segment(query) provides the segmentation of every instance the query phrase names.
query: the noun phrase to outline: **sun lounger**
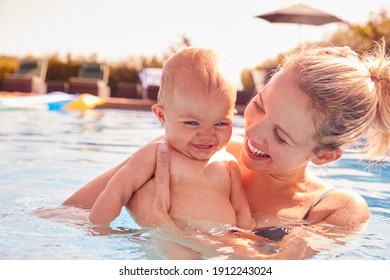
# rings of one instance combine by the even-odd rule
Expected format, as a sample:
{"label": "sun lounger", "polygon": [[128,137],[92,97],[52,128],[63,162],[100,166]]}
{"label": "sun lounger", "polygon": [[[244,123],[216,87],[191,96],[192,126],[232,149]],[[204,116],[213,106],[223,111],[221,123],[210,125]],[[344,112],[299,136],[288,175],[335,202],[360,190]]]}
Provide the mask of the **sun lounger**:
{"label": "sun lounger", "polygon": [[140,97],[138,90],[138,85],[134,83],[129,83],[119,82],[117,86],[117,89],[115,97],[122,98],[139,99]]}
{"label": "sun lounger", "polygon": [[69,93],[74,94],[89,93],[104,98],[110,97],[110,87],[108,86],[109,74],[109,69],[107,65],[96,63],[84,63],[80,68],[78,77],[71,77],[69,80]]}
{"label": "sun lounger", "polygon": [[157,100],[157,95],[160,85],[162,70],[161,68],[145,68],[141,71],[140,71],[139,75],[141,82],[142,90],[142,94],[144,99]]}
{"label": "sun lounger", "polygon": [[47,70],[47,60],[37,60],[29,59],[27,60],[21,60],[19,66],[14,74],[10,74],[5,76],[3,82],[3,91],[8,92],[19,92],[37,94],[45,94],[47,90],[47,86],[45,82]]}

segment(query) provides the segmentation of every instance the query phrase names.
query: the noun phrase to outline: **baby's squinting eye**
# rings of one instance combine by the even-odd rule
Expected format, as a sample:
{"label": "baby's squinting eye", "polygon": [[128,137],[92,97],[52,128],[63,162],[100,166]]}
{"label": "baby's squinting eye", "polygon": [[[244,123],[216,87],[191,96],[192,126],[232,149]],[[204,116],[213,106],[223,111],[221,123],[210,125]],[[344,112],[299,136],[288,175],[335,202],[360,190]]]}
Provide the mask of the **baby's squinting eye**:
{"label": "baby's squinting eye", "polygon": [[194,126],[198,125],[198,122],[194,121],[188,121],[184,122],[184,124],[192,126]]}
{"label": "baby's squinting eye", "polygon": [[215,126],[221,127],[223,126],[227,126],[230,124],[226,122],[218,122],[214,124],[216,125]]}

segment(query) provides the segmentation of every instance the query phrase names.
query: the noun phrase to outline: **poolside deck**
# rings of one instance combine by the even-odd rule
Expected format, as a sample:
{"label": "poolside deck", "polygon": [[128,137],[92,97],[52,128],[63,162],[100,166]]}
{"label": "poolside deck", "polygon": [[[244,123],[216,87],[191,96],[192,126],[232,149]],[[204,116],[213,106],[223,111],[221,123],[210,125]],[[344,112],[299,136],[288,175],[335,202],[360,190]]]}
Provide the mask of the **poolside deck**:
{"label": "poolside deck", "polygon": [[[137,99],[121,98],[111,97],[109,98],[105,98],[106,102],[105,104],[97,106],[96,108],[101,108],[120,109],[141,110],[151,110],[152,105],[156,103],[156,101],[155,100],[143,99]],[[246,105],[236,105],[236,109],[238,114],[243,114],[245,109]]]}
{"label": "poolside deck", "polygon": [[110,97],[108,98],[104,98],[105,102],[105,103],[96,107],[97,108],[102,108],[119,109],[140,110],[150,110],[152,106],[152,105],[156,103],[156,101],[147,99],[134,99],[124,98]]}
{"label": "poolside deck", "polygon": [[[156,103],[156,100],[144,99],[138,99],[124,98],[111,97],[107,98],[104,98],[105,104],[95,107],[98,109],[102,109],[106,108],[113,109],[138,110],[151,110],[152,105]],[[0,95],[3,97],[31,96],[36,95],[32,93],[10,92],[0,92]],[[237,103],[236,107],[238,114],[243,114],[245,109],[246,105],[238,105]]]}

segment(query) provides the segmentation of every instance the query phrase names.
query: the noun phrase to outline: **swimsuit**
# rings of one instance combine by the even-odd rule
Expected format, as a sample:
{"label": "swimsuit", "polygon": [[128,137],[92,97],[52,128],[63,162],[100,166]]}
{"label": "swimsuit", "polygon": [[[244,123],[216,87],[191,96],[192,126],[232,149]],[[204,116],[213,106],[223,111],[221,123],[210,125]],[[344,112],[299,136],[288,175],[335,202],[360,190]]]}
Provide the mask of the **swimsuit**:
{"label": "swimsuit", "polygon": [[[266,228],[262,228],[254,230],[253,233],[256,235],[264,237],[270,240],[271,241],[279,241],[287,234],[292,230],[291,228],[275,227],[268,227]],[[314,207],[330,192],[334,190],[332,187],[321,194],[312,204],[309,209],[303,217],[302,220],[305,221],[307,220]]]}

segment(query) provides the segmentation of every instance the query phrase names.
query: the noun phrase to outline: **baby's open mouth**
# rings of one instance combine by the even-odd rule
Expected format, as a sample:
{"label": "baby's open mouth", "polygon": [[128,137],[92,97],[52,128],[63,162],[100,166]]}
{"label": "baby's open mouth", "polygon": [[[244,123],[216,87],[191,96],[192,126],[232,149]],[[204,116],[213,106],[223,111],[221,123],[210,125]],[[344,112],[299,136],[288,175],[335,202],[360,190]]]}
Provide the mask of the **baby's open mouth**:
{"label": "baby's open mouth", "polygon": [[206,150],[210,149],[215,145],[207,144],[194,144],[192,145],[198,149],[202,150]]}

